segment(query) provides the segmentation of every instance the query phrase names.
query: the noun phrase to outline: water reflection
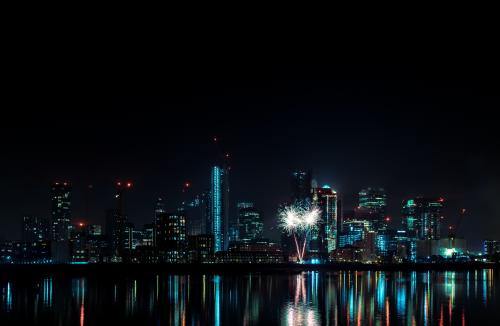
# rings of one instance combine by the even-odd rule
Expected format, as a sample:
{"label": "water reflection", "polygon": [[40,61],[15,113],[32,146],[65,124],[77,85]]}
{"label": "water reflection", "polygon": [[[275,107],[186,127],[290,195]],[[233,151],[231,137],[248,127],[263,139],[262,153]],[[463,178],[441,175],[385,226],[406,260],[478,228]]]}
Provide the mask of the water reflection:
{"label": "water reflection", "polygon": [[500,316],[499,301],[496,297],[499,273],[493,269],[467,272],[362,272],[352,271],[267,274],[254,273],[234,275],[172,275],[164,274],[131,278],[102,277],[70,278],[58,276],[30,279],[8,279],[0,281],[1,298],[0,315],[0,324],[31,324],[38,320],[38,324],[92,325],[112,322],[118,324],[219,325],[258,325],[263,324],[286,325],[437,325],[494,324]]}

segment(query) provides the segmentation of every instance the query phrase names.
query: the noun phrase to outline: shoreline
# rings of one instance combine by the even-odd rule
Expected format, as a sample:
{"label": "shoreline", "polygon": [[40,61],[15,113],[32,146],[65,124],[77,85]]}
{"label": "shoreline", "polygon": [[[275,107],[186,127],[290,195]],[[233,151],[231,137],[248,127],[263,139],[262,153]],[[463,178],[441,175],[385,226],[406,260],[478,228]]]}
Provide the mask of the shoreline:
{"label": "shoreline", "polygon": [[485,269],[499,269],[500,264],[496,263],[472,262],[470,263],[451,263],[387,264],[337,263],[325,264],[134,264],[119,263],[115,264],[83,264],[79,265],[65,264],[12,264],[0,265],[0,278],[11,278],[50,275],[85,276],[114,276],[112,277],[160,274],[245,274],[254,272],[261,273],[299,273],[305,271],[336,272],[341,271],[399,271],[403,272],[446,271],[465,271]]}

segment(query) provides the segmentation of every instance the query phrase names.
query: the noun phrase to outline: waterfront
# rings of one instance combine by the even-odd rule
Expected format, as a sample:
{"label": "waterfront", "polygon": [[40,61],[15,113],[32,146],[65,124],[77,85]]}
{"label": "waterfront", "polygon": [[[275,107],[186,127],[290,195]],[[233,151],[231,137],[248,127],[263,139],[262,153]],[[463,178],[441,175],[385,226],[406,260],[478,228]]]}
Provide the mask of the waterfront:
{"label": "waterfront", "polygon": [[28,277],[3,278],[0,282],[1,299],[0,314],[0,324],[77,325],[115,324],[166,325],[378,325],[438,325],[497,324],[500,317],[499,284],[500,271],[493,269],[465,271],[311,271],[295,273],[279,273],[199,274],[176,275],[165,273],[118,277],[90,275],[83,277],[71,277],[58,274]]}

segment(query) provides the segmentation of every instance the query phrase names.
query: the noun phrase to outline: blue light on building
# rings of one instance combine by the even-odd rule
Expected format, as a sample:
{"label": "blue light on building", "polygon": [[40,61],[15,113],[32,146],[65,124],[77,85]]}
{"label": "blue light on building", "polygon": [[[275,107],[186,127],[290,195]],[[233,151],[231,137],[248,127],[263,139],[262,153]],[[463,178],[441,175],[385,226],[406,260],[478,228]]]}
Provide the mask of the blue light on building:
{"label": "blue light on building", "polygon": [[224,242],[225,233],[224,226],[225,226],[223,212],[223,183],[224,171],[220,166],[215,166],[212,168],[211,181],[211,230],[214,237],[214,251],[216,252],[224,250],[225,243]]}

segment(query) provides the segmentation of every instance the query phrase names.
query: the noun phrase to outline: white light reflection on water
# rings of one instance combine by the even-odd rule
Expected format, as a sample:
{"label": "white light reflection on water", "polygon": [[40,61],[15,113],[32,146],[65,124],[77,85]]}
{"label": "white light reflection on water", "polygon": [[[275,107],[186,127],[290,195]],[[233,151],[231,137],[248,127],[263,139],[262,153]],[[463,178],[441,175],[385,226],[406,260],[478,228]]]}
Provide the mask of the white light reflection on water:
{"label": "white light reflection on water", "polygon": [[318,280],[319,274],[316,272],[310,272],[308,273],[301,273],[296,275],[292,282],[292,287],[294,290],[294,297],[293,302],[289,302],[285,307],[282,318],[282,325],[321,325],[321,320],[318,308],[317,300],[318,286]]}

